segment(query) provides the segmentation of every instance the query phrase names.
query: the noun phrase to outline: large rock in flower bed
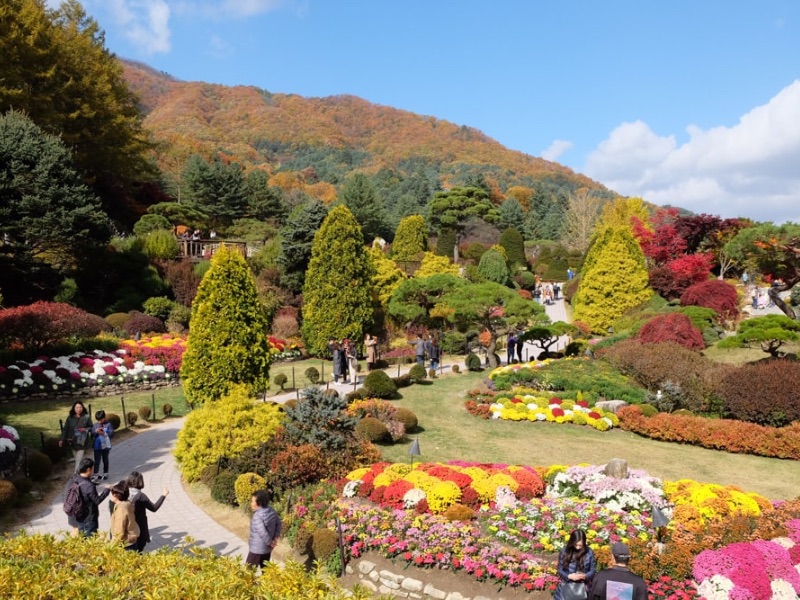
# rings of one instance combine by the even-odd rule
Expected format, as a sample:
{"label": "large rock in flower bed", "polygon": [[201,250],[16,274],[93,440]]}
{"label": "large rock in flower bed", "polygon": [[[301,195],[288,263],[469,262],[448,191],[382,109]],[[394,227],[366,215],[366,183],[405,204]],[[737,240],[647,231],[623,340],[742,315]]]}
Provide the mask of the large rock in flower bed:
{"label": "large rock in flower bed", "polygon": [[616,458],[607,463],[603,471],[606,476],[618,479],[627,479],[629,474],[627,461],[623,459],[618,459]]}
{"label": "large rock in flower bed", "polygon": [[595,403],[595,407],[602,410],[616,414],[619,409],[629,404],[623,400],[605,400],[603,401],[599,401]]}

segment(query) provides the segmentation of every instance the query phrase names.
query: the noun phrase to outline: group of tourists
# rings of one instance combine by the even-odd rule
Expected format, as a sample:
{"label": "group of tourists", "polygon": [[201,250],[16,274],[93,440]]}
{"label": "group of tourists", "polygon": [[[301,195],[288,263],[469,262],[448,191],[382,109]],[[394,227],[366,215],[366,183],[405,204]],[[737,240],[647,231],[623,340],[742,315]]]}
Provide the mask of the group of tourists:
{"label": "group of tourists", "polygon": [[355,345],[350,339],[336,340],[331,338],[328,343],[327,347],[332,357],[334,383],[348,383],[351,381],[356,382],[358,378],[358,350]]}
{"label": "group of tourists", "polygon": [[[95,414],[96,423],[93,423],[91,417],[82,402],[78,401],[74,403],[63,426],[59,443],[60,447],[67,447],[72,450],[75,463],[75,469],[74,474],[78,474],[79,466],[87,450],[94,449],[94,463],[98,471],[93,477],[96,481],[107,479],[109,471],[109,455],[112,444],[111,439],[114,433],[113,425],[107,420],[105,411],[99,409]],[[102,473],[98,470],[102,461]]]}
{"label": "group of tourists", "polygon": [[508,335],[507,342],[507,365],[513,364],[516,361],[523,362],[523,355],[524,339],[520,339],[517,332],[512,330]]}
{"label": "group of tourists", "polygon": [[537,299],[544,305],[551,305],[555,303],[555,301],[559,300],[559,295],[561,291],[561,286],[556,282],[551,283],[542,283],[537,285],[532,296]]}
{"label": "group of tourists", "polygon": [[408,342],[415,347],[415,355],[416,363],[424,366],[426,358],[429,362],[430,369],[438,370],[442,354],[438,339],[434,336],[430,335],[424,336],[418,334],[415,340]]}
{"label": "group of tourists", "polygon": [[557,573],[560,581],[554,595],[554,600],[648,600],[648,588],[643,578],[632,573],[628,566],[631,556],[629,546],[622,542],[616,542],[611,545],[612,565],[601,572],[596,572],[597,560],[595,554],[588,545],[586,533],[580,529],[572,532],[565,547],[561,551],[558,556]]}

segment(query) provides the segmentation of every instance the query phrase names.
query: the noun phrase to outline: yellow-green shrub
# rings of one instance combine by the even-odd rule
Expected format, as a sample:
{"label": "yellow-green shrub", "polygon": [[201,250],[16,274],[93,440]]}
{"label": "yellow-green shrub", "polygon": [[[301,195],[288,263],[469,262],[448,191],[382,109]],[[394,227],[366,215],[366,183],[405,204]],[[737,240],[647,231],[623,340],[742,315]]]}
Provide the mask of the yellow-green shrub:
{"label": "yellow-green shrub", "polygon": [[7,480],[0,480],[0,512],[9,508],[13,505],[17,497],[18,493],[16,488],[12,482]]}
{"label": "yellow-green shrub", "polygon": [[247,386],[241,384],[233,387],[228,395],[215,402],[209,402],[189,414],[183,427],[179,433],[175,454],[183,474],[189,482],[198,479],[204,467],[215,464],[220,457],[235,457],[241,455],[244,450],[256,447],[261,443],[273,436],[281,423],[283,415],[278,405],[270,403],[255,403],[248,397]]}
{"label": "yellow-green shrub", "polygon": [[234,485],[237,503],[240,507],[249,508],[252,495],[257,491],[266,488],[266,479],[255,473],[246,473],[239,476],[236,480]]}
{"label": "yellow-green shrub", "polygon": [[[53,597],[53,590],[58,590],[57,596],[65,598],[127,598],[134,589],[137,597],[158,598],[215,598],[219,600],[275,600],[287,598],[300,598],[314,600],[364,599],[373,597],[362,589],[347,593],[320,573],[308,573],[302,565],[290,561],[282,568],[274,563],[267,563],[261,577],[239,559],[216,555],[210,548],[193,548],[189,554],[183,548],[167,549],[143,555],[126,551],[120,546],[110,544],[100,536],[89,538],[20,535],[16,537],[0,538],[0,579],[3,583],[4,597],[26,600]],[[81,565],[82,568],[64,568],[64,565]]]}
{"label": "yellow-green shrub", "polygon": [[337,550],[338,544],[338,537],[335,531],[325,528],[317,528],[311,535],[310,549],[312,558],[319,561],[324,561]]}

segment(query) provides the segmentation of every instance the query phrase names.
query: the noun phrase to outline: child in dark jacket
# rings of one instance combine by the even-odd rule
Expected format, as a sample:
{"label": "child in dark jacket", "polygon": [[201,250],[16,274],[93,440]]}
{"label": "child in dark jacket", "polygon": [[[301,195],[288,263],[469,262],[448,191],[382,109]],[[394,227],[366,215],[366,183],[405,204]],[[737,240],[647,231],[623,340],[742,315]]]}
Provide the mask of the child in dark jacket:
{"label": "child in dark jacket", "polygon": [[[111,438],[114,432],[113,426],[107,421],[105,411],[99,409],[95,414],[96,421],[93,427],[94,440],[93,444],[94,456],[94,460],[97,472],[94,477],[95,481],[103,480],[107,479],[109,472],[109,457],[111,446]],[[99,471],[102,460],[102,475]]]}

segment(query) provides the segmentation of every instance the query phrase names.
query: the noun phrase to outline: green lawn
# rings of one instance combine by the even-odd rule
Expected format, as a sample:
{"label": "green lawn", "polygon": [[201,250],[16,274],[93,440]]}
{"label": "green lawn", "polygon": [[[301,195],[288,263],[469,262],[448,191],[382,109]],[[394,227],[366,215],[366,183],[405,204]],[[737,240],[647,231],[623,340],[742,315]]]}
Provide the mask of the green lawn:
{"label": "green lawn", "polygon": [[[47,437],[60,437],[60,422],[66,419],[75,400],[67,400],[45,400],[10,402],[0,405],[0,414],[7,423],[17,429],[25,445],[35,448],[40,448],[42,433]],[[151,419],[163,419],[163,407],[167,402],[173,406],[173,417],[187,415],[189,408],[183,393],[182,387],[176,386],[150,391],[135,392],[121,396],[101,397],[83,400],[92,417],[96,411],[101,409],[109,413],[117,413],[121,418],[124,412],[138,412],[139,408],[146,405],[152,407],[154,401],[156,410]],[[125,408],[123,412],[123,401]]]}
{"label": "green lawn", "polygon": [[[797,482],[800,478],[800,462],[726,453],[692,446],[655,441],[621,430],[600,432],[591,428],[566,424],[539,423],[486,420],[470,415],[464,407],[465,390],[473,388],[485,377],[486,372],[444,376],[429,385],[417,385],[401,390],[403,398],[394,402],[415,412],[423,430],[418,434],[422,461],[460,460],[548,466],[554,464],[603,464],[614,458],[625,458],[631,468],[643,469],[652,475],[668,480],[686,478],[698,481],[740,486],[744,491],[755,491],[773,499],[787,499],[798,497]],[[410,442],[382,447],[384,458],[396,462],[409,462]]]}

